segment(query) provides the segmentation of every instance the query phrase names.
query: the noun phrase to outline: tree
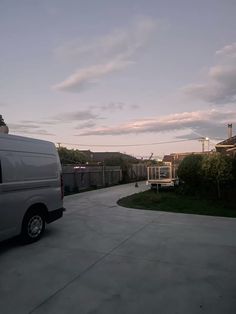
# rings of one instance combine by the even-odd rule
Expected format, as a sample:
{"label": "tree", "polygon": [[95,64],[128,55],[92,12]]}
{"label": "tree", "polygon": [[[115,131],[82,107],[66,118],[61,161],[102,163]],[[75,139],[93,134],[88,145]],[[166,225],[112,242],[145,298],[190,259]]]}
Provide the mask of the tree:
{"label": "tree", "polygon": [[2,116],[1,114],[0,117],[0,133],[6,133],[6,135],[9,131],[9,128],[8,127],[4,121],[3,117]]}
{"label": "tree", "polygon": [[233,178],[233,162],[231,158],[225,155],[218,153],[214,153],[216,154],[206,156],[203,158],[202,165],[202,171],[203,175],[205,178],[205,180],[211,183],[216,187],[218,199],[222,198],[221,197],[222,192],[222,188],[228,184]]}
{"label": "tree", "polygon": [[186,185],[190,190],[192,192],[198,190],[200,185],[202,181],[202,174],[201,167],[203,156],[202,158],[202,155],[191,154],[193,155],[186,156],[180,164],[178,168],[178,173],[177,171],[178,176]]}
{"label": "tree", "polygon": [[234,186],[236,186],[236,156],[234,156],[234,158],[232,160],[232,168],[233,182]]}
{"label": "tree", "polygon": [[6,126],[6,123],[5,123],[3,118],[1,114],[0,117],[0,126]]}
{"label": "tree", "polygon": [[131,158],[127,158],[119,156],[114,156],[105,160],[105,165],[108,166],[120,166],[120,167],[122,171],[122,180],[124,183],[129,182],[130,178],[130,174],[129,176],[130,171],[132,168],[132,163],[133,159]]}
{"label": "tree", "polygon": [[87,160],[85,155],[81,152],[79,150],[69,149],[68,149],[64,147],[60,147],[59,149],[58,147],[58,152],[60,159],[61,163],[64,164],[73,164],[80,163],[84,164]]}

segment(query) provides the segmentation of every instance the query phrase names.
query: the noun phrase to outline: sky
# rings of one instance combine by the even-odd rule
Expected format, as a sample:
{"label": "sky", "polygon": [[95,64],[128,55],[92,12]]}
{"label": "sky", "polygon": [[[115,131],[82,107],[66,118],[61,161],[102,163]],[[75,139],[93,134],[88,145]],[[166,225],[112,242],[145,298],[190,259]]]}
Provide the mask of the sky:
{"label": "sky", "polygon": [[236,127],[236,0],[118,0],[0,0],[0,111],[13,134],[49,140],[67,147],[95,151],[118,151],[140,157],[157,156],[175,152],[201,151],[200,137],[208,137],[210,141],[210,148],[214,148],[214,144],[227,137],[227,123],[233,123],[233,134]]}

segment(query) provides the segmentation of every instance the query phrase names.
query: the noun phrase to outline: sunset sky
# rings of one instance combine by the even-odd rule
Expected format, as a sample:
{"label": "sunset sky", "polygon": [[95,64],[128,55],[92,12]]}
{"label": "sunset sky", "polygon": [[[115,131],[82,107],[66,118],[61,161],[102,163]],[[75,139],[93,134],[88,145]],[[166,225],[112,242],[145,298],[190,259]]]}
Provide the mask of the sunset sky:
{"label": "sunset sky", "polygon": [[[172,152],[201,151],[201,143],[196,139],[202,136],[211,138],[211,149],[218,140],[227,138],[227,123],[233,123],[233,133],[236,133],[236,0],[118,0],[0,0],[0,111],[9,127],[10,133],[64,143],[63,146],[96,151],[119,151],[138,156],[147,156],[153,153],[157,156]],[[161,142],[173,142],[165,144],[157,144]],[[195,140],[181,142],[187,139]]]}

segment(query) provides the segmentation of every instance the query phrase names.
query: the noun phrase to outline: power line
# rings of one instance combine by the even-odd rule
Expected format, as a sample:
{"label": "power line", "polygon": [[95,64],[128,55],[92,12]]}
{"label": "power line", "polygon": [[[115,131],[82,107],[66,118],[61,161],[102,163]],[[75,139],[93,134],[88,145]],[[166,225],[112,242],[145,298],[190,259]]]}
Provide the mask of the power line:
{"label": "power line", "polygon": [[127,147],[144,146],[157,145],[166,144],[170,144],[183,142],[199,140],[199,138],[194,138],[190,139],[187,139],[171,141],[167,141],[148,143],[128,144],[110,144],[106,145],[96,144],[86,144],[70,143],[66,143],[60,142],[60,144],[75,146],[89,147],[93,146],[94,147]]}

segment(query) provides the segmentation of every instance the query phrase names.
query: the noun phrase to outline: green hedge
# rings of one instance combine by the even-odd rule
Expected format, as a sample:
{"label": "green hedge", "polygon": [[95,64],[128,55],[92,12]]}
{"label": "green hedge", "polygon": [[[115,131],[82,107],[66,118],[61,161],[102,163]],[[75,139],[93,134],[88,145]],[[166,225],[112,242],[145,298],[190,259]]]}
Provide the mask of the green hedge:
{"label": "green hedge", "polygon": [[219,153],[213,153],[205,156],[199,155],[190,155],[184,158],[180,165],[178,169],[178,175],[182,183],[184,183],[183,187],[183,191],[187,193],[196,194],[201,195],[207,197],[216,197],[219,199],[223,198],[226,199],[231,199],[236,191],[236,159]]}

